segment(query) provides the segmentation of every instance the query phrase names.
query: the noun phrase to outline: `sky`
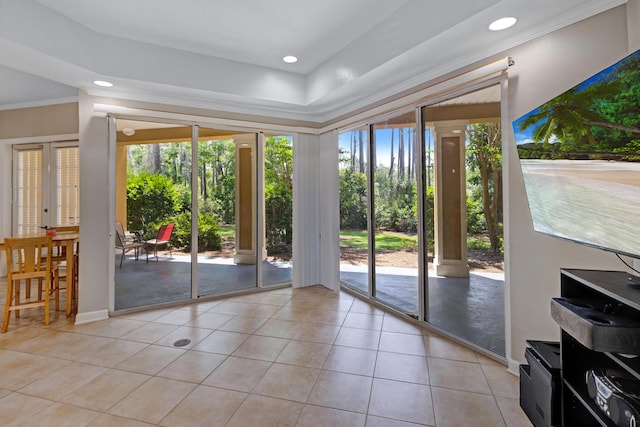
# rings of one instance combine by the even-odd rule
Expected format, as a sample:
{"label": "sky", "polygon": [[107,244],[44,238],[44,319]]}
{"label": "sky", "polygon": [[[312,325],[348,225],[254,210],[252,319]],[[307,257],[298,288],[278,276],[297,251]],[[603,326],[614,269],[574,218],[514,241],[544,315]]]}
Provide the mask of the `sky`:
{"label": "sky", "polygon": [[[376,150],[376,159],[379,167],[381,165],[388,167],[390,163],[391,139],[391,129],[380,129],[375,132]],[[342,151],[349,152],[351,143],[352,133],[354,132],[344,132],[339,135],[339,146]],[[394,150],[396,158],[395,160],[397,163],[398,144],[398,130],[394,129],[395,134],[394,139]],[[405,131],[405,165],[407,165],[409,160],[408,156],[409,154],[406,148],[407,136],[407,131]]]}

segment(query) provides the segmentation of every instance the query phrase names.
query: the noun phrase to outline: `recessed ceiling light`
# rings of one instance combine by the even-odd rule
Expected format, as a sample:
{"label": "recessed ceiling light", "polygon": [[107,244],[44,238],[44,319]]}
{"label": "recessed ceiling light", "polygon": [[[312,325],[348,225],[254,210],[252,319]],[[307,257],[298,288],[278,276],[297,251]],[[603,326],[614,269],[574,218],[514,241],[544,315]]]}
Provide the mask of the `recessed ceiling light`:
{"label": "recessed ceiling light", "polygon": [[283,61],[286,63],[294,63],[298,61],[298,59],[297,57],[292,55],[288,55],[288,56],[283,57]]}
{"label": "recessed ceiling light", "polygon": [[517,21],[518,20],[514,17],[505,17],[497,20],[493,22],[489,25],[489,29],[493,31],[498,31],[503,30],[509,28],[514,25]]}
{"label": "recessed ceiling light", "polygon": [[96,80],[92,82],[97,86],[106,87],[112,87],[113,85],[114,84],[108,81],[98,80]]}

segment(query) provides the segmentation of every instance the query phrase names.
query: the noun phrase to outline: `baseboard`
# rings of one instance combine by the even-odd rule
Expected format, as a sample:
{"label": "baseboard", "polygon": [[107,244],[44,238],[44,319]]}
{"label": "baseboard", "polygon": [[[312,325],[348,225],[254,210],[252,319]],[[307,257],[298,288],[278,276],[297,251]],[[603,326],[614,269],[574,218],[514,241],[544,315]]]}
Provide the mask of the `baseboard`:
{"label": "baseboard", "polygon": [[75,323],[73,324],[77,325],[94,322],[101,320],[105,320],[109,318],[109,313],[107,309],[101,310],[92,312],[82,313],[78,313],[76,316]]}
{"label": "baseboard", "polygon": [[510,359],[509,358],[507,371],[516,376],[519,377],[520,373],[520,371],[519,367],[521,363],[516,360]]}

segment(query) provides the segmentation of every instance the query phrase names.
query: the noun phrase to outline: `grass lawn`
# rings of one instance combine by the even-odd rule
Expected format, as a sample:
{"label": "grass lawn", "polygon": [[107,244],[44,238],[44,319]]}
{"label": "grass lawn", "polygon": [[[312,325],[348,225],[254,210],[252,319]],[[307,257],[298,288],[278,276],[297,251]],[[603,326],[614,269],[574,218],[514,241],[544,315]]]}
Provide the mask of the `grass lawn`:
{"label": "grass lawn", "polygon": [[[417,248],[417,236],[411,236],[398,233],[392,233],[380,232],[375,234],[376,240],[376,250],[411,250]],[[367,249],[368,245],[368,235],[367,231],[340,230],[340,239],[341,243],[349,247],[361,249]]]}
{"label": "grass lawn", "polygon": [[233,225],[221,225],[220,228],[219,233],[223,242],[225,241],[234,240],[235,238],[235,226]]}
{"label": "grass lawn", "polygon": [[[413,250],[417,248],[417,236],[408,235],[400,233],[384,232],[376,233],[376,250]],[[368,249],[368,231],[340,230],[340,243],[350,248],[364,249]],[[467,245],[469,250],[483,250],[488,251],[491,247],[489,242],[484,236],[468,236]]]}

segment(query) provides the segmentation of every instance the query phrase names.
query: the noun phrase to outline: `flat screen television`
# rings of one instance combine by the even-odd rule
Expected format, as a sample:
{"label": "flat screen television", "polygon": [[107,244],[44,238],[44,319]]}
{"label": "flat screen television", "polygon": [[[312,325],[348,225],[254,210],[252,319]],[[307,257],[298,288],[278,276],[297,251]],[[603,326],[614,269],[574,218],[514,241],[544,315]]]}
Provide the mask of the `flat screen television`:
{"label": "flat screen television", "polygon": [[640,259],[640,51],[637,51],[581,83],[536,108],[512,123],[530,211],[535,231]]}

